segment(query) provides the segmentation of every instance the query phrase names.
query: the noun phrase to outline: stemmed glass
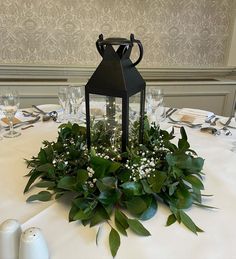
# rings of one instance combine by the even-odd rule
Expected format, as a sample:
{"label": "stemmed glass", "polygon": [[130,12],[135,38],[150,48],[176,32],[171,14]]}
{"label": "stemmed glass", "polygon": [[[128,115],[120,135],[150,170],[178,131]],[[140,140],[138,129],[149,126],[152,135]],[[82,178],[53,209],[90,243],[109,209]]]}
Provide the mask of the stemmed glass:
{"label": "stemmed glass", "polygon": [[16,113],[19,107],[19,103],[20,104],[18,92],[15,90],[6,90],[2,95],[2,109],[4,114],[8,120],[9,122],[10,130],[6,133],[3,136],[7,138],[12,138],[17,137],[21,135],[21,133],[14,130],[13,125],[13,121]]}
{"label": "stemmed glass", "polygon": [[63,122],[67,120],[68,119],[69,109],[68,97],[69,87],[67,86],[61,86],[63,87],[59,87],[58,92],[58,96],[59,104],[61,105],[62,109],[62,115],[61,113],[58,119],[59,122]]}
{"label": "stemmed glass", "polygon": [[164,104],[163,91],[160,89],[152,87],[148,88],[147,87],[146,96],[146,106],[147,116],[148,116],[150,121],[153,122],[157,123],[158,126],[160,123],[160,122],[164,121],[166,116]]}
{"label": "stemmed glass", "polygon": [[71,105],[71,114],[72,112],[71,120],[75,122],[79,122],[80,117],[81,119],[82,114],[80,110],[82,104],[84,100],[84,90],[82,87],[76,86],[72,86],[70,87],[69,96],[69,101]]}

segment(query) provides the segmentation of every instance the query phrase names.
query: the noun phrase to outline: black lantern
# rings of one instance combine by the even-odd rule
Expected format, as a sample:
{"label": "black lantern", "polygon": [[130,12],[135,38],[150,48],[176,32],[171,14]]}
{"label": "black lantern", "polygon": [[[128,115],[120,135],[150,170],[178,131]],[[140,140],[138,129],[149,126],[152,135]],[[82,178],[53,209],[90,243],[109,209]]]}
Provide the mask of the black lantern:
{"label": "black lantern", "polygon": [[[141,42],[135,39],[133,34],[130,35],[130,40],[123,38],[111,38],[103,39],[102,33],[96,43],[97,49],[103,59],[89,80],[85,87],[86,115],[87,137],[87,144],[89,149],[91,145],[90,126],[90,101],[89,94],[93,94],[106,96],[111,105],[115,97],[121,98],[122,102],[122,114],[121,119],[122,123],[121,148],[122,152],[126,151],[127,143],[128,145],[129,127],[129,98],[135,94],[140,93],[140,122],[139,141],[142,142],[143,136],[144,113],[145,93],[145,88],[146,84],[142,77],[135,67],[141,60],[143,56],[143,48]],[[132,63],[130,56],[134,43],[137,43],[139,48],[139,57],[136,62]],[[111,110],[107,109],[107,115],[111,118],[115,114],[115,109]],[[115,51],[115,44],[117,48]]]}

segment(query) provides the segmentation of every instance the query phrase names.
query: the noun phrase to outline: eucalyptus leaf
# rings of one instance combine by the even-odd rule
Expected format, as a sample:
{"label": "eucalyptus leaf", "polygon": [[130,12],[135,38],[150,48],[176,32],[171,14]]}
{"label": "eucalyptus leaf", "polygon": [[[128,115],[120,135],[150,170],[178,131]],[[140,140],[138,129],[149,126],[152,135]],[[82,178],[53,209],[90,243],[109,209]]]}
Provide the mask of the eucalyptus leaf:
{"label": "eucalyptus leaf", "polygon": [[201,180],[199,180],[196,176],[192,175],[187,175],[189,176],[184,177],[184,180],[188,182],[194,187],[198,189],[203,190],[204,188],[203,184],[202,184]]}
{"label": "eucalyptus leaf", "polygon": [[185,209],[189,208],[192,204],[193,200],[191,195],[187,188],[183,185],[179,185],[177,188],[175,193],[174,194],[175,199],[176,199],[174,203],[176,207],[176,208],[181,209]]}
{"label": "eucalyptus leaf", "polygon": [[139,197],[133,197],[124,203],[126,204],[126,205],[129,212],[134,215],[136,216],[143,213],[143,212],[147,210],[147,205],[144,199],[145,198]]}
{"label": "eucalyptus leaf", "polygon": [[113,228],[112,228],[109,235],[109,244],[111,253],[113,257],[115,257],[120,246],[120,237],[118,232]]}
{"label": "eucalyptus leaf", "polygon": [[26,193],[34,182],[38,177],[43,176],[43,173],[35,170],[33,171],[32,172],[32,173],[30,177],[24,190],[24,193]]}
{"label": "eucalyptus leaf", "polygon": [[127,233],[125,229],[121,223],[115,218],[115,224],[118,231],[122,234],[126,236],[127,236]]}
{"label": "eucalyptus leaf", "polygon": [[127,229],[129,227],[128,220],[127,216],[123,213],[117,209],[115,211],[115,219],[122,225],[124,229]]}
{"label": "eucalyptus leaf", "polygon": [[179,211],[182,223],[189,229],[194,233],[197,234],[197,232],[202,232],[204,231],[199,228],[199,226],[198,228],[192,220],[186,213],[181,210]]}
{"label": "eucalyptus leaf", "polygon": [[176,222],[176,218],[174,214],[170,214],[172,215],[169,215],[168,220],[167,218],[166,226],[169,226]]}
{"label": "eucalyptus leaf", "polygon": [[139,217],[139,219],[143,220],[147,220],[151,218],[156,214],[157,208],[157,202],[155,198],[153,197],[155,196],[150,196],[146,199],[145,200],[147,204],[147,208]]}
{"label": "eucalyptus leaf", "polygon": [[73,192],[76,182],[76,178],[74,177],[68,176],[66,176],[61,179],[60,180],[57,185],[59,189],[60,188],[67,190],[72,190]]}
{"label": "eucalyptus leaf", "polygon": [[137,234],[143,236],[147,236],[151,235],[150,233],[138,220],[134,219],[127,219],[127,221],[131,230]]}
{"label": "eucalyptus leaf", "polygon": [[126,182],[121,185],[121,186],[123,189],[123,191],[126,195],[131,196],[137,196],[142,195],[142,187],[141,183],[137,182]]}
{"label": "eucalyptus leaf", "polygon": [[35,186],[39,188],[43,188],[54,187],[55,185],[55,183],[51,181],[41,181],[35,184]]}
{"label": "eucalyptus leaf", "polygon": [[27,198],[27,202],[38,201],[43,201],[43,202],[51,200],[52,194],[50,192],[46,191],[42,191],[37,194],[31,196]]}

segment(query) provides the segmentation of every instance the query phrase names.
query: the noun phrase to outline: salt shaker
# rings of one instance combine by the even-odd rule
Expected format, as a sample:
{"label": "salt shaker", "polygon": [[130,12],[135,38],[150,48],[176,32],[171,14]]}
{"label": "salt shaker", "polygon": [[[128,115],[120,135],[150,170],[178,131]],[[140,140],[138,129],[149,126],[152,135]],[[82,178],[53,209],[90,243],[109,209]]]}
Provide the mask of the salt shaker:
{"label": "salt shaker", "polygon": [[41,230],[39,228],[31,227],[23,232],[20,239],[19,259],[49,259],[49,253],[47,245]]}
{"label": "salt shaker", "polygon": [[0,259],[18,259],[20,237],[22,232],[20,224],[17,220],[13,219],[9,219],[5,221],[0,225]]}

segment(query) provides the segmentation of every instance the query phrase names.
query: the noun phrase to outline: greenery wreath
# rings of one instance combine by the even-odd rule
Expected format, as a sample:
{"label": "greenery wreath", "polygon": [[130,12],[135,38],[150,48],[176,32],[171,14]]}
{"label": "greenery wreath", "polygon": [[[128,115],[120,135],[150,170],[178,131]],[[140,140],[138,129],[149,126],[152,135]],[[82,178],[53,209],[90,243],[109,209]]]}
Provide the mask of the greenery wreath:
{"label": "greenery wreath", "polygon": [[[29,179],[24,191],[25,193],[33,186],[47,189],[29,197],[26,201],[47,201],[53,198],[57,199],[68,193],[72,193],[71,206],[69,214],[69,221],[80,220],[84,226],[87,225],[91,227],[104,222],[108,223],[111,228],[109,235],[109,242],[111,254],[114,258],[120,246],[120,234],[127,236],[128,229],[142,236],[147,236],[151,233],[141,224],[140,220],[148,220],[155,215],[159,201],[169,207],[171,213],[167,220],[167,227],[175,222],[182,223],[195,234],[202,231],[184,211],[194,205],[210,208],[202,203],[203,175],[202,171],[204,160],[200,157],[190,147],[184,127],[180,128],[181,137],[177,144],[173,144],[174,130],[170,132],[161,129],[154,124],[150,125],[147,118],[145,118],[144,129],[144,142],[140,145],[137,138],[139,127],[137,122],[133,124],[130,133],[129,145],[126,153],[121,153],[118,144],[120,137],[118,128],[115,135],[107,130],[107,121],[94,122],[91,133],[93,146],[89,151],[86,146],[86,128],[76,124],[63,124],[59,128],[57,141],[53,142],[45,141],[37,156],[27,160],[27,165],[31,169],[28,175]],[[99,236],[99,229],[96,238],[96,243]]]}

